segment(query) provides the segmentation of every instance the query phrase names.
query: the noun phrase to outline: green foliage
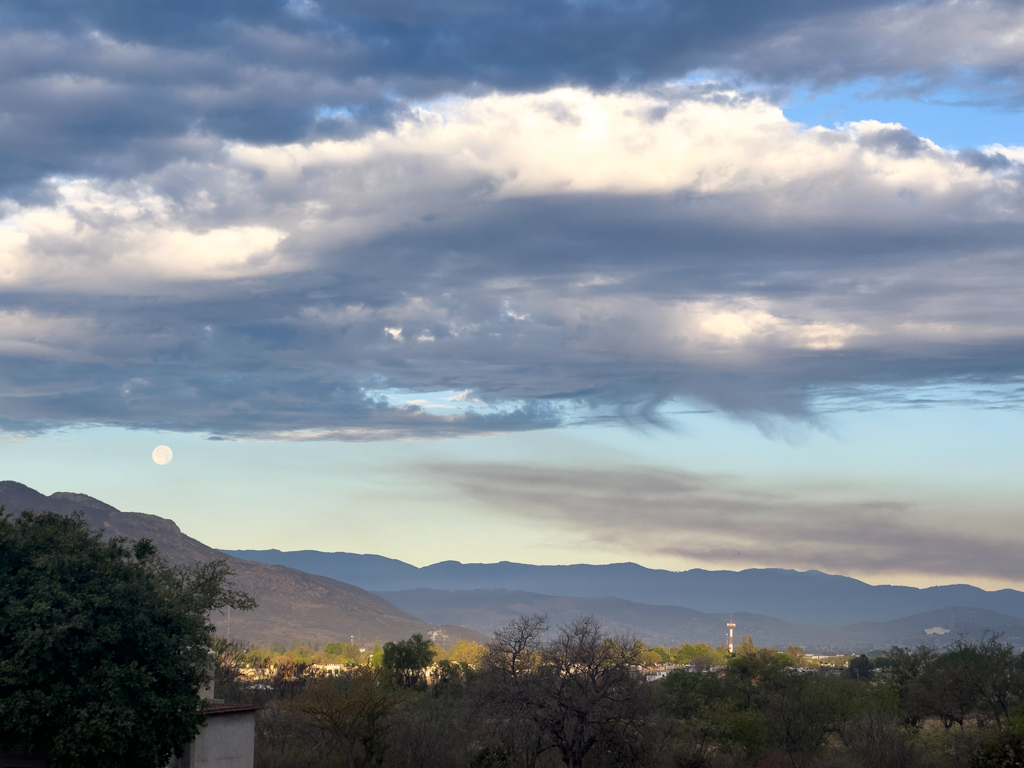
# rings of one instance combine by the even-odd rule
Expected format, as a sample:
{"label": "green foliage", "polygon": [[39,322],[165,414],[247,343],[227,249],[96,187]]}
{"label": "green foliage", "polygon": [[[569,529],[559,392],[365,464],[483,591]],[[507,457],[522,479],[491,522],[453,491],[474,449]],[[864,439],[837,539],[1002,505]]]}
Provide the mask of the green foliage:
{"label": "green foliage", "polygon": [[299,645],[288,650],[286,653],[288,660],[296,664],[309,665],[319,661],[317,654],[309,645]]}
{"label": "green foliage", "polygon": [[729,658],[727,651],[713,648],[705,643],[692,644],[687,643],[676,649],[671,649],[671,661],[678,664],[693,664],[705,668],[713,666],[723,666]]}
{"label": "green foliage", "polygon": [[1024,681],[1021,674],[1023,662],[1020,656],[1015,656],[1013,647],[999,642],[999,636],[993,634],[976,643],[958,638],[944,654],[923,646],[913,651],[897,648],[890,649],[891,665],[881,673],[881,678],[897,695],[902,716],[907,723],[918,726],[928,718],[937,718],[945,728],[961,727],[971,719],[990,718],[998,725],[1008,719],[1013,705],[1024,697]]}
{"label": "green foliage", "polygon": [[748,635],[743,635],[740,643],[736,650],[737,655],[745,656],[747,655],[751,655],[757,652],[757,648],[753,642],[752,636]]}
{"label": "green foliage", "polygon": [[867,682],[870,678],[872,672],[875,668],[874,661],[864,654],[862,654],[848,661],[848,675],[853,679]]}
{"label": "green foliage", "polygon": [[486,649],[484,645],[470,641],[463,640],[455,644],[446,654],[448,659],[454,663],[466,665],[474,668],[479,666],[483,659]]}
{"label": "green foliage", "polygon": [[332,642],[325,645],[323,650],[325,654],[337,660],[356,662],[361,658],[362,654],[357,644],[353,642]]}
{"label": "green foliage", "polygon": [[192,739],[204,721],[198,690],[210,680],[214,625],[209,624],[208,613],[229,606],[243,610],[253,607],[252,599],[224,588],[230,571],[222,560],[189,567],[166,567],[150,541],[102,540],[80,517],[26,513],[14,517],[0,515],[0,743],[4,749],[48,754],[53,768],[163,766],[174,750]]}
{"label": "green foliage", "polygon": [[994,732],[989,733],[971,761],[971,768],[1024,768],[1024,716],[1019,715],[1010,719]]}
{"label": "green foliage", "polygon": [[789,646],[786,651],[786,655],[792,659],[794,666],[799,667],[804,667],[806,664],[806,656],[805,649],[800,646]]}
{"label": "green foliage", "polygon": [[728,695],[723,679],[715,675],[704,674],[679,669],[671,671],[658,686],[656,698],[660,709],[673,717],[683,720],[695,717],[708,709],[714,701],[725,699]]}
{"label": "green foliage", "polygon": [[286,648],[284,644],[280,642],[273,642],[270,647],[270,653],[274,655],[282,655],[286,652]]}
{"label": "green foliage", "polygon": [[667,663],[673,660],[671,653],[662,645],[652,648],[647,649],[656,655],[661,663]]}
{"label": "green foliage", "polygon": [[434,659],[435,653],[431,642],[424,639],[419,633],[413,635],[407,640],[385,643],[382,650],[381,666],[384,671],[389,674],[394,682],[405,687],[412,687],[424,682],[424,672]]}

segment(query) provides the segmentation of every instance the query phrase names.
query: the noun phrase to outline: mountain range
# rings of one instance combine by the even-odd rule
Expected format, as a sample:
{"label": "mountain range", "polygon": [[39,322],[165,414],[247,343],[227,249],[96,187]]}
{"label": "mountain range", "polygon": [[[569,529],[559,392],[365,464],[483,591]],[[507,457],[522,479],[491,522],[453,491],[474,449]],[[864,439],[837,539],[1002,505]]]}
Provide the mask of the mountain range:
{"label": "mountain range", "polygon": [[223,550],[236,557],[281,565],[355,584],[373,592],[386,593],[418,589],[449,590],[500,589],[579,598],[616,598],[649,605],[676,606],[711,614],[746,613],[760,614],[796,624],[838,628],[861,622],[887,622],[914,615],[957,607],[981,609],[1024,619],[1024,592],[1009,589],[986,591],[970,585],[952,585],[921,588],[869,584],[849,577],[813,571],[774,569],[751,569],[735,572],[696,569],[678,572],[651,569],[632,563],[601,565],[534,565],[506,562],[483,564],[448,561],[422,567],[378,556],[336,552],[259,550]]}

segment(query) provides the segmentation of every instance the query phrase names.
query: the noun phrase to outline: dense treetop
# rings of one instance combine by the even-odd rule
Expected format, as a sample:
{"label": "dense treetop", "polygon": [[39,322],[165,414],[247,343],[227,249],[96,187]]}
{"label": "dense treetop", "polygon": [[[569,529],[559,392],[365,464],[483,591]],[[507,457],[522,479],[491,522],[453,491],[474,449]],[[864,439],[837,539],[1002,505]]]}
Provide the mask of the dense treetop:
{"label": "dense treetop", "polygon": [[220,561],[169,568],[148,539],[132,543],[118,537],[105,542],[78,517],[26,512],[16,516],[0,514],[0,748],[47,754],[53,768],[134,768],[164,765],[174,751],[195,737],[204,719],[199,691],[210,679],[214,627],[210,613],[224,608],[248,609],[254,606],[252,599],[225,586],[231,571]]}

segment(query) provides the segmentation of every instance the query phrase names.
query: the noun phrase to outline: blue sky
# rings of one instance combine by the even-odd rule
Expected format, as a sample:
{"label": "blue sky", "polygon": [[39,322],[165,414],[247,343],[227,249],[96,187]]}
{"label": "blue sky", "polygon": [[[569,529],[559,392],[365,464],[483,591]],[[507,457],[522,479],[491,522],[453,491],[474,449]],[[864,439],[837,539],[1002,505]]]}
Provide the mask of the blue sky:
{"label": "blue sky", "polygon": [[919,99],[887,98],[878,92],[878,82],[864,81],[842,86],[823,92],[802,88],[782,100],[783,111],[790,120],[807,124],[830,127],[856,121],[872,120],[903,125],[917,135],[928,138],[942,147],[954,150],[991,145],[1019,145],[1024,139],[1024,112],[1000,104],[990,105],[974,103],[970,93],[956,92],[935,93]]}
{"label": "blue sky", "polygon": [[[5,7],[0,52],[0,475],[39,489],[85,492],[124,509],[171,517],[193,536],[221,548],[311,548],[378,553],[421,564],[447,559],[557,563],[631,561],[666,568],[811,567],[882,583],[1024,585],[1019,562],[1024,292],[1024,11],[1013,3],[847,1],[820,7],[799,2],[362,2],[154,3],[115,3],[16,2]],[[161,443],[174,448],[173,462],[157,467],[149,455]]]}
{"label": "blue sky", "polygon": [[[1024,451],[1024,413],[952,407],[833,414],[817,426],[792,425],[784,437],[767,435],[748,423],[715,412],[672,415],[665,427],[641,429],[607,425],[430,441],[371,442],[210,441],[188,434],[103,428],[71,429],[0,447],[0,460],[11,476],[47,493],[69,489],[84,490],[125,510],[143,511],[172,518],[190,535],[220,548],[303,549],[381,553],[420,565],[447,559],[485,562],[507,560],[543,563],[636,561],[655,568],[788,566],[750,554],[749,541],[736,556],[716,563],[657,550],[687,532],[658,529],[655,542],[643,547],[591,533],[573,520],[523,520],[518,510],[461,491],[457,478],[437,476],[432,467],[444,462],[463,470],[473,464],[605,469],[658,468],[724,479],[729,485],[811,502],[827,520],[835,504],[853,501],[897,503],[905,507],[863,522],[865,546],[886,533],[889,519],[913,519],[952,538],[977,535],[977,519],[987,520],[996,538],[1016,529],[1024,482],[1017,468]],[[898,567],[878,573],[847,557],[831,568],[827,551],[809,554],[801,566],[848,573],[874,583],[906,583],[927,586],[948,580]],[[968,572],[969,581],[992,589],[1021,583],[1012,577]],[[148,454],[158,444],[172,445],[176,457],[167,467],[154,465]],[[623,509],[624,526],[644,525]]]}

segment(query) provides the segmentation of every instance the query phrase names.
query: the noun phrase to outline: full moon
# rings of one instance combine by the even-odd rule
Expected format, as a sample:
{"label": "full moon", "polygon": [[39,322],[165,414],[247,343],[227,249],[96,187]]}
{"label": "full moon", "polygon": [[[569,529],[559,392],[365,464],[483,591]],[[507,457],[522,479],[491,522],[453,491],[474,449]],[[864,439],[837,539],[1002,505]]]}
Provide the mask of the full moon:
{"label": "full moon", "polygon": [[152,458],[155,463],[159,465],[166,465],[173,459],[173,452],[168,446],[160,445],[153,450],[152,454]]}

